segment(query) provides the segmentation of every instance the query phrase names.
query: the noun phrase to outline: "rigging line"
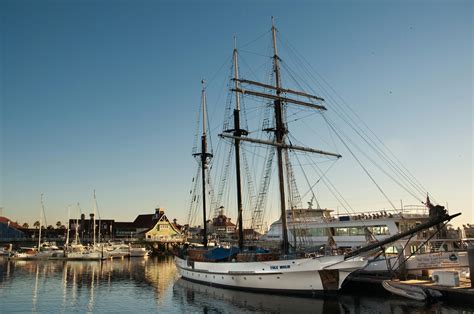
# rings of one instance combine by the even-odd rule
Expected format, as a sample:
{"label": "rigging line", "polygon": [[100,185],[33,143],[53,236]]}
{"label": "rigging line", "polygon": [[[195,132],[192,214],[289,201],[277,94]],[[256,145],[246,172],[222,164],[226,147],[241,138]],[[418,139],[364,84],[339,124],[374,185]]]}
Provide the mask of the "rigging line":
{"label": "rigging line", "polygon": [[[398,185],[420,202],[422,202],[422,200],[413,192],[407,187],[399,181],[397,180],[379,165],[371,158],[351,140],[350,139],[349,137],[344,134],[344,135],[351,143],[354,147],[355,147],[370,161],[381,171],[395,183]],[[398,174],[396,170],[397,169],[393,169],[393,165],[387,161],[387,165],[392,168],[392,169],[396,175],[400,176],[399,172]],[[383,156],[380,156],[379,152],[375,150],[375,153],[378,154],[380,158],[381,158],[383,162],[384,160]],[[372,148],[370,143],[366,142],[368,146]],[[357,133],[356,129],[353,131]],[[401,178],[402,180],[403,182],[403,178]]]}
{"label": "rigging line", "polygon": [[[409,174],[405,174],[404,172],[395,162],[390,161],[395,164],[398,169],[403,175],[407,177],[406,180],[416,189],[421,189],[424,195],[426,190],[410,172],[392,152],[383,143],[361,118],[357,114],[344,100],[335,90],[314,68],[310,63],[293,48],[288,44],[289,48],[293,50],[295,55],[298,56],[309,65],[309,66],[323,81],[342,101],[345,106],[359,119],[362,123],[378,140],[386,149],[396,160],[400,165]],[[307,72],[316,82],[318,81],[311,72],[307,70]],[[345,113],[353,122],[356,125],[358,125],[349,115]],[[370,138],[364,130],[360,128],[363,133],[370,139]],[[338,102],[333,98],[334,103],[339,106]],[[328,92],[329,98],[333,99]],[[322,84],[319,84],[324,91]],[[345,110],[340,106],[341,110]],[[387,157],[389,160],[391,159]],[[409,178],[411,175],[411,179]]]}
{"label": "rigging line", "polygon": [[[345,114],[344,109],[337,104],[337,101],[333,100],[332,96],[328,95],[328,98],[334,101],[337,106],[342,110],[342,114],[338,112],[334,106],[333,111],[340,116],[370,147],[379,155],[379,157],[389,165],[395,173],[399,172],[398,176],[403,180],[406,180],[408,184],[417,189],[417,186],[413,184],[404,172],[399,169],[399,168],[381,149],[377,147],[374,141],[370,139],[370,137],[360,128],[353,125],[357,125],[355,121],[346,113]],[[425,192],[418,190],[422,195]],[[353,122],[351,123],[345,119],[349,119]],[[374,146],[369,143],[370,141],[374,143]],[[363,132],[365,137],[359,133]],[[322,90],[325,90],[323,86],[321,86]],[[356,130],[359,129],[360,132]]]}
{"label": "rigging line", "polygon": [[[374,141],[365,133],[363,129],[356,127],[355,121],[351,120],[353,119],[345,113],[343,115],[337,111],[335,106],[332,110],[341,117],[361,139],[379,156],[379,158],[387,164],[401,180],[403,180],[407,183],[419,193],[421,194],[425,194],[425,192],[415,185],[413,183],[407,175],[389,158],[384,151],[380,149]],[[352,125],[346,118],[350,119],[353,123]],[[338,108],[342,110],[342,108]]]}
{"label": "rigging line", "polygon": [[[411,254],[402,261],[397,268],[398,269],[403,265],[415,254],[424,246],[436,235],[447,225],[448,225],[449,221],[445,221],[447,222],[443,222],[443,225],[427,239],[420,245],[418,245],[415,251],[411,253]],[[406,245],[404,249],[405,249],[411,239],[414,235],[412,235]]]}
{"label": "rigging line", "polygon": [[[294,154],[302,172],[307,184],[308,184],[309,188],[310,193],[311,191],[312,196],[316,201],[318,204],[318,208],[319,206],[319,204],[316,197],[311,185],[305,171],[303,169],[302,165],[298,156],[298,154],[294,153]],[[303,196],[302,197],[303,199]]]}
{"label": "rigging line", "polygon": [[420,202],[422,202],[422,200],[415,194],[409,189],[400,182],[398,181],[371,158],[357,145],[341,131],[344,136],[350,141],[352,145],[370,161],[382,172],[395,183]]}
{"label": "rigging line", "polygon": [[[385,193],[370,174],[366,168],[364,167],[362,163],[353,152],[347,144],[342,138],[332,125],[331,123],[330,126],[333,131],[343,144],[349,151],[353,157],[358,163],[364,171],[369,177],[393,208],[395,210],[397,210],[395,206],[388,197]],[[325,119],[328,124],[329,124],[329,122],[325,116],[326,115],[322,115]]]}
{"label": "rigging line", "polygon": [[256,38],[248,42],[243,45],[239,46],[240,49],[248,46],[255,42],[259,41],[260,39],[266,35],[271,32],[271,30],[267,30],[269,31],[266,31]]}
{"label": "rigging line", "polygon": [[[365,127],[378,141],[392,156],[398,163],[397,167],[401,167],[408,173],[407,176],[411,176],[411,180],[416,182],[411,184],[419,186],[417,187],[422,189],[420,190],[427,191],[423,186],[416,178],[403,164],[395,155],[372,130],[365,122],[364,120],[360,118],[356,111],[352,109],[338,92],[325,80],[323,76],[318,73],[311,65],[307,60],[306,62],[313,70],[323,81],[336,95],[340,99],[342,103],[348,110],[352,112],[352,113]],[[361,131],[369,138],[371,138],[365,132],[361,127]],[[337,101],[335,100],[333,101],[339,106]],[[357,123],[351,118],[351,119],[357,126]],[[341,106],[341,110],[345,110],[342,108]],[[351,116],[347,115],[349,118]],[[403,172],[401,169],[399,171]]]}
{"label": "rigging line", "polygon": [[[309,190],[301,197],[305,197],[308,194],[311,189],[312,192],[312,190],[320,181],[324,179],[331,168],[337,163],[338,159],[334,160],[333,160],[331,165],[323,172],[319,175],[319,173],[318,172],[319,177],[316,181],[315,183],[310,186],[310,190]],[[307,163],[310,165],[312,165],[312,163]]]}
{"label": "rigging line", "polygon": [[[285,71],[285,72],[293,81],[298,87],[300,90],[304,91],[306,90],[302,85],[300,82],[304,82],[305,81],[300,75],[295,72],[291,71],[291,69],[287,62],[283,60],[281,60],[281,63],[282,67]],[[313,99],[309,98],[308,99],[309,101],[315,103],[316,103]],[[299,81],[296,77],[294,76],[298,76],[299,77]],[[306,83],[305,85],[309,85],[308,86],[310,85]],[[317,94],[316,92],[313,94]],[[307,97],[301,96],[305,98]],[[311,87],[310,90],[312,90]]]}
{"label": "rigging line", "polygon": [[197,186],[200,181],[199,179],[200,177],[200,167],[197,167],[197,172],[193,179],[192,190],[191,188],[190,195],[190,203],[189,207],[187,223],[190,225],[191,223],[191,217],[194,199],[195,199]]}
{"label": "rigging line", "polygon": [[247,50],[239,49],[239,52],[242,52],[255,55],[267,58],[271,58],[273,56],[262,54],[263,53],[259,53]]}
{"label": "rigging line", "polygon": [[[317,174],[321,177],[320,179],[326,186],[331,193],[336,199],[346,212],[349,213],[348,207],[353,213],[355,213],[355,211],[351,206],[349,203],[339,191],[332,182],[326,175],[328,171],[324,172],[320,169],[318,165],[314,163],[310,163],[310,164]],[[306,159],[309,161],[308,155],[306,155]]]}
{"label": "rigging line", "polygon": [[[246,67],[250,73],[250,77],[255,80],[259,80],[258,76],[253,69],[247,62],[245,58],[243,58],[240,54],[239,57],[239,61],[240,65],[242,65]],[[259,66],[258,69],[259,69],[266,65],[269,62],[266,62]],[[245,78],[245,75],[244,76]]]}
{"label": "rigging line", "polygon": [[207,87],[212,86],[212,84],[214,80],[217,76],[222,70],[222,69],[225,65],[229,63],[229,62],[232,58],[230,55],[219,68],[211,77],[206,83]]}
{"label": "rigging line", "polygon": [[[331,193],[336,199],[346,212],[346,213],[351,214],[345,205],[352,211],[352,215],[357,213],[347,200],[326,175],[330,168],[331,168],[335,165],[338,160],[335,160],[333,164],[327,169],[323,176],[321,176],[321,179]],[[314,162],[313,167],[314,169],[314,167],[319,170],[317,171],[315,173],[322,172],[320,168]],[[362,226],[367,227],[368,225],[362,219],[361,222]],[[306,154],[306,158],[308,159],[308,154]],[[342,201],[338,198],[341,197]]]}
{"label": "rigging line", "polygon": [[200,102],[199,107],[197,113],[196,124],[196,128],[193,146],[192,150],[192,154],[194,154],[197,152],[198,146],[199,133],[201,124],[200,122],[201,116],[202,106],[202,102]]}
{"label": "rigging line", "polygon": [[[308,124],[306,121],[302,120],[301,123],[303,124],[310,130],[315,134],[316,134],[320,133],[318,132],[309,125]],[[329,143],[321,137],[319,137],[320,140],[326,144],[326,145],[331,146],[330,143]],[[298,140],[293,137],[292,137],[295,141],[299,143],[300,145],[305,146],[302,142]],[[334,144],[333,147],[336,147],[335,143],[332,144]],[[331,132],[327,132],[330,134],[331,134]]]}

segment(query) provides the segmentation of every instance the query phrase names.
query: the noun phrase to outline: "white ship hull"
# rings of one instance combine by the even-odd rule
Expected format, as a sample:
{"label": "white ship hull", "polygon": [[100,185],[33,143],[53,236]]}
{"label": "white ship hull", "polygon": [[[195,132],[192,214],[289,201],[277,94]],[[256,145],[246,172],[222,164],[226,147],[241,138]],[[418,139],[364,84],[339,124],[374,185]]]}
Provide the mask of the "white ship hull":
{"label": "white ship hull", "polygon": [[189,261],[175,256],[175,263],[180,274],[184,279],[227,288],[239,289],[249,291],[260,291],[302,294],[313,294],[337,292],[348,275],[354,271],[363,268],[367,262],[360,258],[345,260],[343,256],[328,256],[324,257],[308,258],[258,262],[205,262]]}
{"label": "white ship hull", "polygon": [[130,250],[130,257],[143,257],[148,256],[149,253],[147,249],[143,247],[141,248],[137,248],[131,247]]}
{"label": "white ship hull", "polygon": [[13,260],[42,260],[59,259],[63,259],[64,257],[64,252],[62,251],[55,251],[53,252],[46,252],[26,253],[16,253],[12,254],[9,258]]}
{"label": "white ship hull", "polygon": [[102,255],[101,252],[69,252],[71,253],[67,253],[67,259],[70,260],[100,260],[102,259]]}

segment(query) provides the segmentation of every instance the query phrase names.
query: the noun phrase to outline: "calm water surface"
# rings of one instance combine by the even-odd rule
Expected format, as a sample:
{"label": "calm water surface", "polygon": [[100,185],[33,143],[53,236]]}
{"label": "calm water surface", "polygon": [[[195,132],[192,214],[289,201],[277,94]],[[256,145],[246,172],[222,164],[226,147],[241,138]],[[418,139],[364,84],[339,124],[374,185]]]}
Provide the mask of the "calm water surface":
{"label": "calm water surface", "polygon": [[193,283],[180,279],[171,258],[122,259],[102,262],[60,261],[8,261],[0,259],[0,313],[22,312],[61,313],[79,312],[138,313],[158,312],[163,313],[234,313],[245,312],[276,313],[407,313],[472,313],[473,309],[443,305],[442,303],[429,306],[413,301],[413,302],[390,296],[381,297],[358,295],[344,295],[326,300],[250,293],[216,288]]}

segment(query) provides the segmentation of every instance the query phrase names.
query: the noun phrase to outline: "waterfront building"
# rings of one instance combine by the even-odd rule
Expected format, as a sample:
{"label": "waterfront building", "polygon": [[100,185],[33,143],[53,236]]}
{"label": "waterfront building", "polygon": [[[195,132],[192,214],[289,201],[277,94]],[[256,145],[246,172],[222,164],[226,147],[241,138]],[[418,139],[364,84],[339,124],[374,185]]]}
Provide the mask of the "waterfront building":
{"label": "waterfront building", "polygon": [[23,228],[18,224],[5,217],[1,216],[0,217],[0,239],[11,239],[26,238],[25,234],[22,230]]}
{"label": "waterfront building", "polygon": [[152,227],[137,234],[139,238],[143,238],[148,241],[159,241],[163,242],[174,241],[178,239],[181,240],[183,236],[180,231],[177,227],[176,220],[172,222],[169,221],[162,208],[157,208],[153,221],[154,225]]}
{"label": "waterfront building", "polygon": [[231,222],[231,218],[227,217],[224,213],[224,207],[221,207],[218,216],[212,219],[209,230],[209,233],[220,239],[229,239],[234,237],[236,233],[236,225]]}
{"label": "waterfront building", "polygon": [[[136,217],[134,221],[130,222],[124,222],[116,221],[113,219],[95,219],[96,233],[97,238],[100,234],[101,239],[105,240],[118,239],[133,239],[135,240],[148,238],[147,233],[151,238],[164,236],[164,233],[155,234],[154,230],[159,227],[163,230],[167,228],[173,231],[167,235],[171,236],[174,234],[181,234],[181,230],[183,227],[177,223],[175,218],[171,223],[164,213],[164,208],[157,207],[154,214],[141,214]],[[76,226],[80,238],[84,241],[91,241],[93,234],[93,228],[94,214],[91,213],[88,220],[83,213],[80,219],[69,219],[70,238],[74,237],[76,230]]]}

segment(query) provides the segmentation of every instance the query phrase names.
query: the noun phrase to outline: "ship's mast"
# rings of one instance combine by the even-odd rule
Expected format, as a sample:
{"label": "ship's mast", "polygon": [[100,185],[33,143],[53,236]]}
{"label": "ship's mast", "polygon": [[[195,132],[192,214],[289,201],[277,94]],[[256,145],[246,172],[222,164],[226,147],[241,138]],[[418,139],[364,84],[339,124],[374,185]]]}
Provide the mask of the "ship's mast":
{"label": "ship's mast", "polygon": [[205,82],[206,81],[202,80],[202,115],[203,129],[201,139],[201,153],[194,154],[194,156],[200,156],[201,161],[202,181],[202,193],[203,215],[203,243],[204,247],[207,247],[208,240],[207,238],[206,203],[206,171],[208,163],[208,158],[212,158],[212,154],[207,152],[207,136],[206,132],[207,126],[206,105]]}
{"label": "ship's mast", "polygon": [[41,199],[41,204],[39,220],[39,226],[38,243],[38,247],[37,251],[40,252],[41,242],[41,235],[42,223],[41,225],[42,218],[44,211],[43,195],[42,193],[40,197]]}
{"label": "ship's mast", "polygon": [[93,246],[95,249],[96,243],[96,201],[95,188],[93,191],[94,204],[93,213],[94,214],[92,224],[93,222]]}
{"label": "ship's mast", "polygon": [[[302,146],[298,146],[286,143],[285,138],[288,132],[284,119],[284,104],[290,104],[309,108],[322,111],[327,109],[321,104],[324,100],[323,98],[300,91],[282,88],[278,53],[276,41],[276,29],[274,25],[274,21],[272,16],[273,64],[273,71],[275,75],[275,85],[271,85],[245,79],[239,79],[237,69],[234,77],[235,85],[231,90],[237,94],[249,95],[272,100],[274,105],[275,119],[275,128],[271,130],[275,133],[275,141],[269,141],[248,137],[242,137],[242,135],[248,135],[247,131],[240,130],[239,112],[240,108],[240,100],[237,95],[237,108],[234,112],[234,122],[235,130],[224,131],[220,136],[226,138],[233,139],[236,146],[236,155],[240,141],[244,141],[252,143],[274,146],[277,152],[277,161],[279,184],[281,217],[282,227],[282,250],[284,254],[288,254],[289,250],[286,210],[285,185],[285,174],[283,164],[283,159],[284,153],[288,150],[314,153],[339,158],[343,156],[334,153]],[[234,64],[237,65],[236,51],[234,49]],[[241,88],[242,83],[253,88]],[[272,90],[274,93],[269,93],[265,90]],[[264,91],[256,90],[260,88]],[[234,134],[225,134],[232,132]],[[237,169],[239,175],[239,167]],[[238,182],[238,190],[240,186]]]}
{"label": "ship's mast", "polygon": [[69,236],[70,228],[70,212],[71,206],[68,206],[68,210],[67,227],[67,232],[65,244],[65,247],[68,247],[69,245],[69,240],[70,234]]}
{"label": "ship's mast", "polygon": [[[274,100],[275,118],[275,137],[277,145],[283,145],[285,140],[284,138],[287,132],[283,119],[283,103],[279,97],[281,93],[281,82],[279,64],[279,60],[276,42],[276,30],[273,17],[272,18],[272,27],[273,49],[274,53],[273,58],[273,69],[275,76],[275,80],[276,94],[278,98]],[[277,146],[277,161],[279,184],[282,231],[282,250],[284,254],[288,254],[289,249],[288,238],[285,195],[284,182],[283,155],[283,150],[287,149],[281,146]]]}
{"label": "ship's mast", "polygon": [[[233,135],[235,136],[234,141],[235,149],[236,171],[237,198],[238,216],[239,241],[238,244],[240,250],[243,250],[244,241],[243,224],[243,217],[242,213],[243,209],[242,200],[241,181],[240,160],[240,138],[242,135],[246,135],[249,133],[247,131],[240,128],[240,94],[235,92],[236,102],[236,107],[233,112],[234,118],[234,126]],[[234,62],[234,78],[235,88],[238,89],[240,88],[238,67],[238,54],[236,46],[236,41],[234,36],[233,64]]]}

